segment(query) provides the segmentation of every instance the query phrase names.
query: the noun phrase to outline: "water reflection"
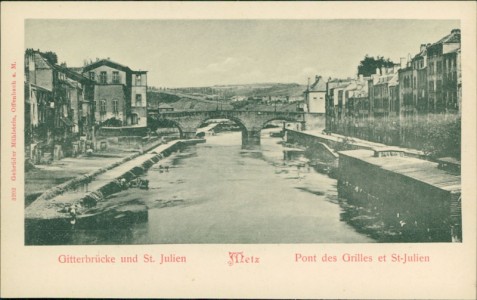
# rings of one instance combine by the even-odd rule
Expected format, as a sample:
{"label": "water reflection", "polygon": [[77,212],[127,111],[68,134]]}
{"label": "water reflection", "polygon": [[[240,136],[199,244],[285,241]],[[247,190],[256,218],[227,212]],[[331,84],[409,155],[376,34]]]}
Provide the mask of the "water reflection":
{"label": "water reflection", "polygon": [[131,189],[115,194],[112,198],[120,199],[122,203],[148,207],[144,218],[111,218],[114,222],[88,224],[84,222],[73,230],[56,235],[46,230],[46,239],[30,242],[34,244],[111,244],[214,243],[345,243],[435,241],[440,240],[439,232],[396,222],[394,211],[385,209],[382,201],[357,200],[334,179],[328,176],[329,170],[325,168],[314,168],[319,163],[329,163],[306,155],[306,151],[294,148],[286,148],[279,139],[264,131],[261,146],[242,147],[240,133],[222,133],[216,136],[207,137],[207,143],[186,147],[153,165],[142,177],[149,180],[149,190]]}

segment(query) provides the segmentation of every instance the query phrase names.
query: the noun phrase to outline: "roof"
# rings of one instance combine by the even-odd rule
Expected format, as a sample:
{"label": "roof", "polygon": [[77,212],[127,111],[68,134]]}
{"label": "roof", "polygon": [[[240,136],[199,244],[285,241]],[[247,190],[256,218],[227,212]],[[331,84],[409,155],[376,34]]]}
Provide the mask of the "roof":
{"label": "roof", "polygon": [[84,82],[88,81],[91,83],[95,82],[82,74],[78,73],[74,71],[70,68],[65,67],[57,65],[54,65],[54,68],[60,71],[65,73],[67,76],[68,77],[76,81]]}
{"label": "roof", "polygon": [[461,176],[439,169],[437,163],[412,157],[402,156],[394,156],[374,157],[374,151],[368,150],[351,150],[349,151],[340,151],[339,154],[346,157],[357,159],[385,170],[416,180],[446,191],[453,192],[461,192]]}
{"label": "roof", "polygon": [[427,54],[427,46],[425,47],[417,54],[412,58],[413,61],[417,59],[419,59],[424,58]]}
{"label": "roof", "polygon": [[31,87],[36,89],[37,90],[43,91],[45,92],[49,92],[51,93],[52,91],[48,89],[32,83],[30,83]]}
{"label": "roof", "polygon": [[460,30],[456,29],[453,29],[450,34],[444,37],[438,41],[433,44],[433,45],[437,44],[450,43],[460,43],[461,39],[461,37]]}
{"label": "roof", "polygon": [[128,67],[123,65],[116,62],[112,61],[108,59],[102,59],[86,66],[83,68],[83,72],[87,72],[88,71],[104,65],[126,72],[134,72]]}
{"label": "roof", "polygon": [[388,81],[388,86],[397,86],[399,83],[399,78],[397,73],[395,73],[393,77]]}
{"label": "roof", "polygon": [[54,68],[53,64],[50,63],[41,53],[42,52],[34,51],[34,54],[35,68],[42,69],[50,69]]}
{"label": "roof", "polygon": [[68,69],[79,74],[83,73],[83,67],[68,67]]}
{"label": "roof", "polygon": [[356,82],[351,82],[346,86],[345,90],[348,91],[352,91],[357,89],[357,86]]}
{"label": "roof", "polygon": [[82,81],[83,82],[88,81],[93,82],[93,81],[86,77],[74,71],[73,69],[79,69],[77,68],[69,68],[61,66],[57,64],[53,64],[48,61],[42,54],[41,52],[37,51],[33,51],[35,64],[35,67],[41,69],[52,69],[65,73],[68,77],[78,81]]}
{"label": "roof", "polygon": [[72,88],[76,88],[76,86],[69,80],[59,80],[59,82],[68,86]]}
{"label": "roof", "polygon": [[308,90],[308,91],[319,92],[326,92],[326,83],[324,79],[320,76],[317,76],[315,81],[310,87]]}
{"label": "roof", "polygon": [[377,85],[389,83],[394,79],[395,80],[397,80],[397,73],[392,73],[394,74],[383,75],[385,76],[380,76],[377,83],[374,85]]}

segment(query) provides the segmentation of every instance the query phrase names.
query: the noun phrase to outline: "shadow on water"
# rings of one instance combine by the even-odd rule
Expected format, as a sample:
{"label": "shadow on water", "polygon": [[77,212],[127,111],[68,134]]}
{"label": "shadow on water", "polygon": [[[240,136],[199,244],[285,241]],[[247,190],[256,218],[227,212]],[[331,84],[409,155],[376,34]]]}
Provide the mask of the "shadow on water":
{"label": "shadow on water", "polygon": [[28,220],[25,224],[25,245],[62,245],[67,244],[71,245],[88,244],[126,244],[134,242],[133,228],[141,228],[141,224],[147,224],[148,218],[148,209],[140,199],[134,199],[107,207],[99,208],[94,208],[87,211],[73,222],[71,218]]}
{"label": "shadow on water", "polygon": [[[149,194],[139,194],[135,191],[130,193],[131,199],[124,203],[129,209],[119,206],[100,217],[79,219],[74,228],[68,218],[49,223],[26,224],[31,232],[26,238],[26,245],[133,244],[140,242],[155,242],[155,237],[150,233],[155,231],[149,228],[150,224],[157,224],[157,219],[153,216],[165,216],[180,212],[184,207],[193,206],[197,209],[206,202],[210,203],[212,198],[209,192],[202,194],[193,192],[181,193],[187,189],[193,189],[189,185],[190,177],[184,177],[184,173],[191,176],[187,168],[190,158],[196,158],[201,156],[199,166],[216,159],[215,155],[228,157],[233,150],[234,155],[227,163],[232,167],[239,165],[247,165],[251,170],[262,168],[263,164],[254,164],[250,159],[262,160],[275,168],[269,168],[270,176],[279,178],[276,184],[283,184],[283,179],[304,180],[297,183],[291,183],[292,188],[312,196],[301,194],[309,199],[332,203],[337,214],[329,221],[348,225],[347,230],[373,239],[379,242],[431,242],[448,241],[445,229],[425,226],[419,221],[419,216],[391,208],[383,203],[392,203],[394,199],[358,199],[341,185],[331,176],[326,168],[316,168],[308,163],[309,159],[303,151],[294,151],[284,154],[282,146],[272,148],[271,144],[261,145],[234,146],[219,144],[210,145],[202,144],[198,146],[188,146],[175,153],[168,161],[160,162],[152,166],[148,172],[154,172],[153,178],[164,185],[149,189]],[[250,173],[248,168],[237,168],[237,172],[245,172],[230,178],[218,178],[223,182],[237,182],[236,186],[247,186]],[[206,181],[198,181],[202,184],[197,190],[202,191],[210,184]],[[163,214],[154,211],[149,214],[147,210],[164,209]],[[224,148],[219,151],[208,151],[212,148]],[[124,199],[125,193],[114,197]],[[167,172],[172,172],[166,177],[162,177]],[[151,201],[141,200],[143,196]],[[197,167],[197,159],[192,165]],[[137,213],[128,214],[131,210]],[[218,182],[217,178],[211,184]]]}
{"label": "shadow on water", "polygon": [[[179,151],[173,158],[172,156],[171,165],[173,166],[182,165],[184,160],[198,156],[197,150],[197,146],[186,146]],[[209,147],[211,146],[202,145],[202,147],[207,146],[205,147]]]}
{"label": "shadow on water", "polygon": [[[383,243],[440,242],[450,242],[450,229],[445,225],[437,225],[431,221],[426,221],[426,212],[413,210],[412,203],[407,203],[402,199],[380,199],[371,196],[364,199],[357,198],[354,191],[350,192],[337,182],[338,172],[330,172],[333,168],[329,162],[310,155],[310,151],[289,151],[284,153],[283,159],[277,163],[277,161],[265,160],[275,166],[283,168],[275,174],[287,174],[293,167],[302,163],[303,158],[313,160],[313,172],[322,174],[333,180],[332,186],[325,191],[308,186],[299,186],[294,188],[318,196],[325,196],[326,201],[339,205],[342,210],[339,220],[353,227],[356,231]],[[285,179],[299,179],[299,177],[288,177]]]}

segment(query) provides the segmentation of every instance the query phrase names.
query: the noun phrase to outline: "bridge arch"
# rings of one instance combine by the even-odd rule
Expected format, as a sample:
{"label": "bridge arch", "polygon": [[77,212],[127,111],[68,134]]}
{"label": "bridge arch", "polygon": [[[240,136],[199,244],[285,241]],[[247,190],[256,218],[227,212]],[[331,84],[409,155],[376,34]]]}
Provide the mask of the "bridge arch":
{"label": "bridge arch", "polygon": [[176,121],[172,119],[164,119],[148,118],[148,127],[154,131],[156,131],[161,128],[177,128],[179,132],[179,136],[180,138],[184,138],[184,131],[181,123]]}
{"label": "bridge arch", "polygon": [[295,112],[251,111],[218,110],[212,111],[192,111],[170,112],[162,112],[156,115],[157,120],[167,120],[174,121],[177,127],[181,129],[181,138],[194,138],[200,125],[210,119],[227,119],[236,123],[242,130],[242,145],[256,144],[260,144],[260,137],[261,131],[266,124],[274,120],[279,120],[295,122],[303,122],[303,113]]}
{"label": "bridge arch", "polygon": [[[203,118],[197,123],[195,127],[197,128],[209,120],[218,119],[224,119],[232,121],[240,128],[242,135],[242,145],[256,144],[258,143],[253,141],[254,138],[251,136],[249,128],[247,126],[245,121],[240,118],[226,114],[222,114],[219,113],[215,114],[209,115]],[[258,137],[259,141],[260,137]]]}
{"label": "bridge arch", "polygon": [[305,122],[296,120],[296,118],[284,117],[272,117],[266,121],[265,120],[261,126],[261,130],[262,129],[269,123],[273,121],[281,121],[295,123],[299,123],[303,124]]}

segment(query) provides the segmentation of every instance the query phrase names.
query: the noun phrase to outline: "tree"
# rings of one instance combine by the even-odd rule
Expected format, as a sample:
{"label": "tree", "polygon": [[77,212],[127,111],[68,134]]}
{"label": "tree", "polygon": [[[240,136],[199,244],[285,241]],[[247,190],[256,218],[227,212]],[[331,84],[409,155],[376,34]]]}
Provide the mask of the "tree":
{"label": "tree", "polygon": [[47,51],[47,52],[42,53],[42,55],[49,63],[53,64],[57,64],[58,62],[58,58],[56,53],[51,51]]}
{"label": "tree", "polygon": [[359,65],[358,68],[358,74],[361,75],[361,74],[366,77],[376,73],[376,69],[378,68],[387,67],[393,67],[394,63],[388,58],[386,59],[385,60],[383,56],[377,56],[376,58],[366,55],[363,60],[361,60]]}

